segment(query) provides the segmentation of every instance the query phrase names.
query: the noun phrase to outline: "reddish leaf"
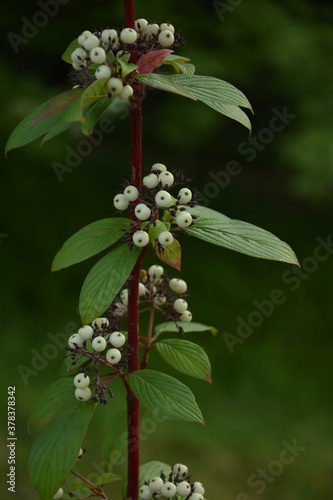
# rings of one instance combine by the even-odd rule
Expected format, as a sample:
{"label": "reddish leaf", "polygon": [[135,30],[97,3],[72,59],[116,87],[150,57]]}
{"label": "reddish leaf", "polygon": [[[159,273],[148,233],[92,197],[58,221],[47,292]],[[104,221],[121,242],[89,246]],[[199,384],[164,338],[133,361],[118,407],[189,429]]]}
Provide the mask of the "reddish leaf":
{"label": "reddish leaf", "polygon": [[31,123],[30,126],[33,126],[46,120],[49,119],[56,114],[68,108],[77,98],[83,91],[80,87],[76,89],[71,89],[63,93],[58,95],[46,104],[46,106],[42,109]]}
{"label": "reddish leaf", "polygon": [[181,270],[181,247],[178,241],[174,238],[173,243],[169,246],[164,248],[164,252],[159,252],[157,244],[154,240],[152,243],[153,247],[156,252],[156,256],[162,261],[167,264],[173,267],[179,271]]}
{"label": "reddish leaf", "polygon": [[154,50],[147,53],[141,56],[137,62],[138,72],[141,74],[148,74],[153,72],[162,62],[167,56],[173,52],[172,50],[168,49],[157,49],[159,50]]}

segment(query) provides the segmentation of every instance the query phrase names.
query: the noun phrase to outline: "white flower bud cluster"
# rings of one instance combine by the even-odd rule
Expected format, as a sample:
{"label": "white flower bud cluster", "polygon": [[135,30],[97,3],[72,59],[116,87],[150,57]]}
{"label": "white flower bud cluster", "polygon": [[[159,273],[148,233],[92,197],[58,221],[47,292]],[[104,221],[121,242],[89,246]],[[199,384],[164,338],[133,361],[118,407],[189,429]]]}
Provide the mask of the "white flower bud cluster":
{"label": "white flower bud cluster", "polygon": [[205,500],[204,498],[205,490],[201,482],[190,483],[190,477],[187,466],[180,464],[176,464],[172,469],[170,473],[161,472],[160,476],[154,477],[141,486],[139,490],[139,496],[141,500],[151,500],[157,498],[173,498],[191,500]]}
{"label": "white flower bud cluster", "polygon": [[[132,241],[134,245],[141,247],[148,245],[150,241],[148,231],[158,218],[158,209],[169,211],[172,215],[171,221],[175,221],[179,229],[185,229],[193,223],[193,217],[184,206],[192,202],[192,192],[187,188],[180,189],[176,199],[171,196],[169,190],[175,183],[175,178],[172,172],[168,171],[166,166],[161,163],[155,163],[151,169],[151,173],[147,175],[143,178],[143,185],[145,189],[145,194],[139,192],[135,186],[129,185],[125,188],[123,192],[116,195],[113,201],[115,208],[120,211],[126,210],[132,202],[135,209],[135,214],[138,220],[145,224],[138,226],[132,235]],[[165,230],[158,235],[158,243],[163,249],[173,244],[174,238],[171,231]]]}
{"label": "white flower bud cluster", "polygon": [[[87,348],[87,342],[91,343],[92,352],[99,354],[106,350],[108,343],[110,348],[105,352],[105,361],[113,366],[118,366],[122,358],[122,349],[126,341],[126,337],[121,331],[109,331],[109,319],[102,317],[94,320],[91,325],[85,325],[69,338],[68,345],[71,351],[75,354],[77,351],[84,356]],[[91,399],[92,393],[90,387],[91,383],[90,379],[86,372],[79,373],[74,377],[75,397],[80,401],[87,401]]]}

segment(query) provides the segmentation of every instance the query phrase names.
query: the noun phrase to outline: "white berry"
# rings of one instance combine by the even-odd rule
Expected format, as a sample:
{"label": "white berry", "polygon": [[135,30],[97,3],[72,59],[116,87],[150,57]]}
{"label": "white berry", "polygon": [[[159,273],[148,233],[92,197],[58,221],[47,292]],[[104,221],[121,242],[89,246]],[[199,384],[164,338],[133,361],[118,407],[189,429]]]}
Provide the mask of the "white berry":
{"label": "white berry", "polygon": [[177,492],[177,488],[174,484],[170,482],[166,482],[163,486],[161,490],[162,495],[163,495],[168,498],[172,498]]}
{"label": "white berry", "polygon": [[60,500],[63,496],[64,492],[62,488],[59,488],[59,489],[53,497],[53,500]]}
{"label": "white berry", "polygon": [[74,334],[70,336],[68,342],[69,347],[70,347],[75,349],[77,344],[77,347],[79,347],[79,348],[83,346],[83,341],[79,334]]}
{"label": "white berry", "polygon": [[81,459],[84,453],[84,451],[81,447],[78,454],[78,457],[76,458]]}
{"label": "white berry", "polygon": [[78,334],[81,338],[84,342],[85,341],[92,338],[93,333],[93,329],[91,326],[87,325],[84,326],[78,330]]}
{"label": "white berry", "polygon": [[181,481],[177,486],[177,494],[183,497],[185,497],[189,495],[191,491],[191,487],[189,483],[186,481]]}
{"label": "white berry", "polygon": [[183,314],[188,308],[188,304],[184,299],[178,298],[180,299],[176,299],[173,304],[173,309],[174,307],[175,311],[181,314]]}
{"label": "white berry", "polygon": [[173,466],[173,473],[177,475],[178,476],[184,476],[188,474],[188,468],[186,465],[180,464],[178,463]]}
{"label": "white berry", "polygon": [[159,207],[163,208],[171,206],[172,200],[170,193],[164,190],[162,190],[158,192],[155,197],[155,200],[158,206]]}
{"label": "white berry", "polygon": [[147,220],[150,216],[151,215],[151,211],[148,206],[142,203],[139,203],[135,208],[135,213],[136,217],[140,220]]}
{"label": "white berry", "polygon": [[152,498],[151,491],[147,485],[144,485],[140,487],[139,492],[140,498],[143,500],[149,500]]}
{"label": "white berry", "polygon": [[160,233],[158,237],[159,242],[163,247],[167,247],[171,245],[173,243],[174,239],[172,233],[171,233],[168,231],[164,231]]}
{"label": "white berry", "polygon": [[163,274],[164,273],[164,269],[162,266],[158,265],[152,265],[148,270],[148,274],[151,279],[155,282],[158,282]]}
{"label": "white berry", "polygon": [[148,233],[142,230],[139,230],[134,233],[132,238],[135,245],[139,247],[143,247],[147,245],[149,242],[149,237]]}
{"label": "white berry", "polygon": [[74,377],[74,383],[75,387],[82,389],[84,389],[89,386],[90,382],[90,380],[89,376],[85,376],[84,374],[80,373]]}
{"label": "white berry", "polygon": [[100,318],[96,318],[92,323],[92,324],[93,327],[97,327],[99,331],[102,331],[105,327],[109,326],[109,321],[107,318],[101,317]]}
{"label": "white berry", "polygon": [[139,193],[138,189],[134,186],[133,186],[130,185],[125,188],[124,193],[123,193],[126,199],[131,202],[135,201],[138,197]]}
{"label": "white berry", "polygon": [[159,171],[159,173],[164,172],[168,171],[167,170],[167,168],[164,164],[160,163],[156,163],[152,166],[151,170],[152,172],[157,171]]}
{"label": "white berry", "polygon": [[97,352],[101,352],[105,349],[107,344],[105,339],[103,338],[105,337],[98,336],[93,339],[92,344],[93,349]]}
{"label": "white berry", "polygon": [[139,295],[140,297],[146,294],[147,290],[143,283],[139,283]]}
{"label": "white berry", "polygon": [[169,31],[173,34],[175,33],[175,29],[174,26],[168,23],[163,23],[160,25],[160,29],[161,33],[163,31]]}
{"label": "white berry", "polygon": [[120,79],[113,77],[108,80],[106,85],[107,87],[108,92],[113,96],[118,95],[122,92],[123,88],[123,84]]}
{"label": "white berry", "polygon": [[119,348],[123,346],[124,345],[126,340],[125,335],[120,332],[116,331],[110,335],[109,341],[115,348]]}
{"label": "white berry", "polygon": [[100,64],[104,63],[106,59],[106,55],[105,50],[101,47],[97,47],[92,50],[91,49],[90,56],[91,60],[93,63]]}
{"label": "white berry", "polygon": [[166,302],[167,298],[165,296],[161,296],[159,297],[155,297],[153,300],[154,304],[158,306],[163,306]]}
{"label": "white berry", "polygon": [[82,44],[85,49],[89,51],[99,46],[99,40],[96,35],[92,35],[86,38],[86,39]]}
{"label": "white berry", "polygon": [[191,322],[192,320],[192,313],[188,310],[186,310],[181,314],[180,319],[181,321],[186,322]]}
{"label": "white berry", "polygon": [[109,364],[110,363],[112,365],[118,364],[121,359],[121,353],[118,349],[114,348],[113,349],[109,349],[106,354],[106,358]]}
{"label": "white berry", "polygon": [[148,189],[152,189],[154,188],[158,185],[159,181],[159,179],[157,175],[152,173],[144,177],[142,183],[143,181],[144,187],[145,185]]}
{"label": "white berry", "polygon": [[135,21],[135,26],[136,30],[140,32],[141,33],[145,33],[148,25],[148,21],[145,19],[141,18]]}
{"label": "white berry", "polygon": [[180,211],[179,211],[176,216],[176,221],[177,225],[181,228],[185,228],[191,225],[192,223],[192,218],[191,214],[184,210]]}
{"label": "white berry", "polygon": [[92,36],[92,34],[89,30],[85,30],[78,38],[78,43],[81,45],[83,45],[84,41],[91,36]]}
{"label": "white berry", "polygon": [[95,72],[95,77],[97,80],[105,78],[110,78],[111,76],[111,70],[108,66],[104,65],[102,65],[98,67]]}
{"label": "white berry", "polygon": [[164,481],[159,477],[153,477],[149,483],[149,488],[152,493],[157,492],[159,492],[162,488],[164,484]]}
{"label": "white berry", "polygon": [[79,64],[86,59],[86,53],[82,48],[78,48],[74,50],[74,51],[71,55],[71,60],[76,63]]}
{"label": "white berry", "polygon": [[170,31],[165,30],[160,33],[158,37],[158,40],[161,46],[165,48],[166,47],[170,47],[174,42],[174,36],[172,32]]}
{"label": "white berry", "polygon": [[192,193],[190,189],[186,188],[183,188],[179,190],[178,196],[180,203],[181,203],[185,204],[190,202],[192,198]]}
{"label": "white berry", "polygon": [[205,500],[202,494],[197,493],[193,493],[190,498],[190,500]]}
{"label": "white berry", "polygon": [[83,61],[78,64],[74,62],[73,61],[72,66],[76,71],[80,71],[86,67],[86,63],[87,62]]}
{"label": "white berry", "polygon": [[122,301],[125,306],[128,306],[128,289],[123,289],[120,294],[121,301]]}
{"label": "white berry", "polygon": [[91,391],[89,387],[87,387],[84,389],[76,388],[75,393],[75,397],[80,401],[88,401],[91,397]]}
{"label": "white berry", "polygon": [[203,483],[198,482],[194,482],[193,487],[193,492],[196,493],[203,495],[205,494],[205,490],[202,484]]}
{"label": "white berry", "polygon": [[159,182],[161,182],[163,187],[171,187],[174,182],[174,177],[172,173],[167,171],[163,171],[159,176]]}
{"label": "white berry", "polygon": [[146,30],[146,35],[148,38],[155,34],[155,37],[158,33],[160,28],[158,24],[154,23],[155,24],[148,24]]}
{"label": "white berry", "polygon": [[101,36],[103,42],[107,44],[110,43],[114,43],[118,40],[118,36],[116,31],[113,29],[106,29],[102,31]]}
{"label": "white berry", "polygon": [[135,30],[131,28],[126,28],[121,31],[120,36],[121,41],[126,44],[132,44],[136,42],[137,38],[137,34]]}
{"label": "white berry", "polygon": [[186,292],[187,290],[187,285],[185,281],[180,279],[174,278],[169,281],[169,286],[171,289],[173,291],[178,294],[182,294]]}
{"label": "white berry", "polygon": [[134,91],[132,87],[129,85],[125,85],[122,90],[119,94],[119,97],[124,100],[126,100],[133,96]]}
{"label": "white berry", "polygon": [[116,209],[122,211],[127,209],[129,204],[129,200],[123,195],[125,194],[119,194],[114,197],[113,203]]}

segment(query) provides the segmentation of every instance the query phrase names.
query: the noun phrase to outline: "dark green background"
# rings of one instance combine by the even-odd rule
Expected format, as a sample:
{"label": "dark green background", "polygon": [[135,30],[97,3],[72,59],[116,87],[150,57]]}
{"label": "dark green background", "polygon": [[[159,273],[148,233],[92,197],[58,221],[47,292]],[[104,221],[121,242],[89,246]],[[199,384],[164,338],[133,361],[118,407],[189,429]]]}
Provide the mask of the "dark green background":
{"label": "dark green background", "polygon": [[[189,301],[195,320],[215,325],[220,332],[216,339],[208,334],[187,336],[205,347],[213,365],[213,386],[180,375],[180,379],[194,390],[207,422],[205,429],[195,424],[163,423],[142,445],[142,459],[187,463],[197,479],[205,483],[208,499],[242,500],[236,496],[245,491],[252,500],[307,500],[332,498],[332,339],[332,257],[318,264],[316,271],[304,273],[295,292],[282,276],[291,269],[288,265],[257,260],[183,237],[183,263],[181,276],[189,282],[191,295]],[[208,198],[209,207],[267,229],[292,245],[301,263],[314,254],[318,236],[326,240],[332,230],[333,143],[332,138],[332,87],[333,9],[330,2],[251,0],[232,2],[233,10],[219,16],[211,1],[153,2],[137,0],[137,16],[160,22],[170,21],[189,38],[181,53],[192,58],[198,73],[225,79],[244,91],[254,107],[253,137],[261,137],[273,116],[273,109],[286,110],[296,117],[248,162],[249,155],[238,151],[242,142],[248,143],[247,130],[202,105],[157,92],[150,93],[144,105],[144,163],[146,171],[157,160],[194,178],[191,186],[207,194],[212,173],[219,174],[231,160],[239,162],[242,172]],[[17,367],[21,365],[31,368],[33,348],[41,354],[50,341],[48,334],[64,332],[70,321],[79,324],[77,309],[80,286],[93,260],[52,276],[49,271],[53,256],[67,237],[84,225],[113,214],[112,199],[122,178],[128,178],[129,154],[128,120],[117,120],[115,130],[60,183],[50,165],[55,161],[65,163],[66,145],[75,149],[82,138],[77,128],[39,149],[38,142],[9,154],[1,168],[1,235],[0,252],[2,292],[1,296],[2,442],[6,439],[6,386],[16,384],[17,402],[17,499],[37,499],[29,483],[26,464],[29,450],[37,429],[27,432],[27,418],[42,391],[56,379],[61,362],[62,351],[24,385]],[[42,102],[68,88],[67,67],[60,57],[67,44],[84,29],[123,24],[122,1],[70,1],[15,54],[6,34],[10,32],[20,35],[25,21],[41,10],[36,2],[12,1],[1,6],[2,40],[0,92],[2,99],[1,135],[3,148],[8,135],[25,114]],[[253,302],[267,300],[274,289],[281,289],[286,299],[231,355],[223,338],[225,331],[235,335],[239,317],[246,321],[255,308]],[[247,483],[248,477],[277,460],[284,447],[283,441],[294,441],[306,448],[260,495]],[[122,390],[116,383],[114,401],[96,414],[87,443],[88,452],[79,467],[89,474],[93,462],[99,463],[99,448],[110,416],[120,402]],[[1,445],[2,477],[7,473],[7,447]],[[151,366],[173,372],[154,354]],[[3,480],[3,498],[10,498]]]}

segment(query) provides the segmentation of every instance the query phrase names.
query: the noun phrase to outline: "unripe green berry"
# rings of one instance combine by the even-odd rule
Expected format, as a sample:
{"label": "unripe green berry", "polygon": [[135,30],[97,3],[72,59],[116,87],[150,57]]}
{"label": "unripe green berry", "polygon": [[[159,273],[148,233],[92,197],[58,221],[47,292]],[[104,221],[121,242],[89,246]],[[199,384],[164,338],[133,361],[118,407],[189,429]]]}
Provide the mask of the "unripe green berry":
{"label": "unripe green berry", "polygon": [[136,42],[137,38],[137,34],[135,30],[131,28],[126,28],[121,31],[120,36],[121,41],[126,44],[132,44]]}
{"label": "unripe green berry", "polygon": [[147,220],[150,216],[151,215],[151,211],[148,206],[143,203],[139,203],[135,208],[135,214],[138,219],[144,221],[142,220]]}
{"label": "unripe green berry", "polygon": [[159,179],[157,175],[152,173],[148,175],[143,178],[143,185],[147,187],[148,189],[152,189],[156,187],[158,185],[159,181]]}
{"label": "unripe green berry", "polygon": [[59,489],[53,497],[53,500],[61,500],[59,499],[63,498],[63,496],[64,492],[62,488],[59,488]]}
{"label": "unripe green berry", "polygon": [[106,86],[109,93],[113,96],[119,95],[122,92],[123,88],[123,84],[121,80],[117,78],[113,77],[107,81],[107,82]]}
{"label": "unripe green berry", "polygon": [[105,50],[101,47],[96,47],[90,51],[90,57],[92,62],[96,64],[100,64],[104,63],[106,59],[106,55]]}
{"label": "unripe green berry", "polygon": [[159,477],[153,477],[149,483],[149,488],[152,493],[159,492],[162,488],[164,484],[164,481]]}
{"label": "unripe green berry", "polygon": [[160,233],[158,237],[159,243],[164,247],[166,247],[171,246],[174,240],[172,233],[171,233],[168,231],[164,231]]}
{"label": "unripe green berry", "polygon": [[137,200],[139,193],[138,189],[134,186],[130,185],[126,187],[123,193],[125,197],[128,201],[133,202]]}
{"label": "unripe green berry", "polygon": [[115,348],[119,348],[123,346],[125,343],[126,339],[125,335],[120,332],[116,331],[110,335],[109,341]]}
{"label": "unripe green berry", "polygon": [[176,216],[176,221],[177,225],[181,228],[185,228],[191,225],[192,223],[192,218],[191,214],[186,211],[182,210],[183,211],[179,211]]}
{"label": "unripe green berry", "polygon": [[180,321],[187,322],[191,322],[192,320],[192,314],[189,310],[185,310],[181,315],[180,317]]}
{"label": "unripe green berry", "polygon": [[178,298],[180,299],[176,299],[173,304],[173,307],[177,313],[182,314],[188,309],[188,304],[184,299]]}
{"label": "unripe green berry", "polygon": [[157,206],[161,208],[165,208],[170,206],[172,202],[172,199],[170,193],[164,190],[160,190],[155,196],[155,199]]}
{"label": "unripe green berry", "polygon": [[75,397],[80,401],[88,401],[91,397],[91,391],[89,387],[87,387],[84,389],[76,388],[75,393]]}
{"label": "unripe green berry", "polygon": [[78,334],[81,338],[84,342],[85,341],[92,338],[93,333],[93,329],[90,325],[86,325],[84,326],[78,330]]}
{"label": "unripe green berry", "polygon": [[82,373],[78,373],[74,378],[74,383],[75,387],[82,389],[84,389],[89,386],[90,382],[90,380],[89,376],[86,376]]}
{"label": "unripe green berry", "polygon": [[113,203],[116,209],[122,211],[127,209],[129,204],[129,200],[126,198],[124,194],[119,194],[114,197]]}
{"label": "unripe green berry", "polygon": [[139,230],[134,233],[132,238],[135,245],[139,247],[143,247],[147,245],[149,242],[149,237],[148,233],[142,230]]}
{"label": "unripe green berry", "polygon": [[93,349],[97,352],[101,352],[105,349],[107,344],[105,339],[101,336],[100,336],[93,338],[92,345]]}
{"label": "unripe green berry", "polygon": [[69,347],[73,348],[74,349],[76,348],[76,344],[80,349],[83,345],[83,341],[79,334],[74,334],[69,337],[68,342]]}
{"label": "unripe green berry", "polygon": [[110,349],[109,349],[106,354],[106,360],[107,360],[109,364],[114,365],[119,363],[121,359],[121,353],[118,349],[114,348]]}
{"label": "unripe green berry", "polygon": [[169,31],[165,30],[160,33],[158,37],[158,40],[161,46],[165,48],[170,46],[173,45],[174,41],[174,35]]}
{"label": "unripe green berry", "polygon": [[166,482],[163,486],[161,490],[162,495],[163,495],[167,498],[171,498],[177,493],[177,489],[176,485],[170,482]]}

